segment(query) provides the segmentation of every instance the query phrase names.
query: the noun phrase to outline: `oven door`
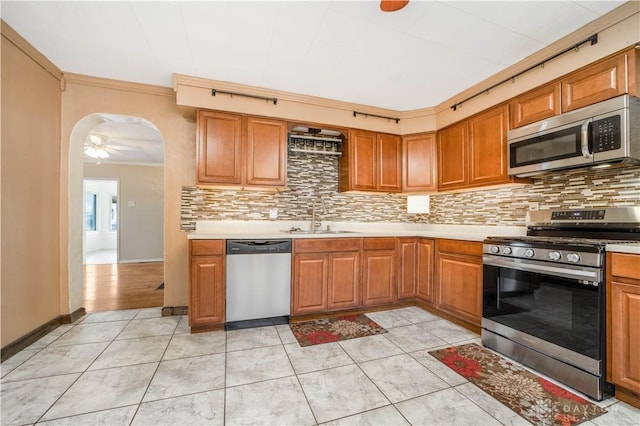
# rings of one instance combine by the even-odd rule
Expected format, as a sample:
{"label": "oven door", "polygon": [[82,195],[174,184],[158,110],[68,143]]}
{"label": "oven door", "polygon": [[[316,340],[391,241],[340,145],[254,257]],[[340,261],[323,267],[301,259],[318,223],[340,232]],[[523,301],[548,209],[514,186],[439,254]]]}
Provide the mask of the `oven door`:
{"label": "oven door", "polygon": [[483,260],[483,327],[492,332],[596,375],[600,374],[601,362],[604,358],[604,288],[602,269],[505,258],[498,256],[484,255]]}

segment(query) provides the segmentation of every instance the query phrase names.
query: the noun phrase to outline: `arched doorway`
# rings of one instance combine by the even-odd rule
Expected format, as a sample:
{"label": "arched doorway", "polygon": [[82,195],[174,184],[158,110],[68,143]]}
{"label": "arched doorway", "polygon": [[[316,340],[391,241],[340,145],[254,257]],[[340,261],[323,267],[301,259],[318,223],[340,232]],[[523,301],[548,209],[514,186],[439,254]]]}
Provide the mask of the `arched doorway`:
{"label": "arched doorway", "polygon": [[[162,135],[155,125],[143,118],[114,114],[99,113],[89,115],[78,121],[71,132],[69,167],[69,300],[92,311],[159,306],[163,304],[162,286],[164,270],[163,224],[164,220],[164,144]],[[117,263],[95,265],[89,271],[84,263],[87,234],[87,223],[93,221],[94,226],[109,220],[111,228],[117,227],[118,250]],[[117,216],[114,221],[112,208],[102,219],[97,211],[91,212],[92,217],[88,221],[86,195],[83,185],[85,179],[114,179],[118,181],[118,196],[113,200]]]}

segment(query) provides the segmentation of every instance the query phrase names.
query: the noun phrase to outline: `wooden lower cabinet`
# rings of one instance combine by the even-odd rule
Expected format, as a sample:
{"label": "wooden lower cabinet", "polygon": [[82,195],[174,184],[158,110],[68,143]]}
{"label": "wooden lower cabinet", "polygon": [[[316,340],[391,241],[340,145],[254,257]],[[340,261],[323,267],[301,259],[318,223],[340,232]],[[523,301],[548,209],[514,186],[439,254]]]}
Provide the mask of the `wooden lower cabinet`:
{"label": "wooden lower cabinet", "polygon": [[387,304],[397,301],[397,285],[396,281],[397,259],[397,251],[396,246],[397,238],[365,238],[363,244],[364,248],[363,255],[362,296],[362,305],[367,306]]}
{"label": "wooden lower cabinet", "polygon": [[190,240],[190,262],[189,327],[196,327],[222,325],[225,321],[225,265],[224,261],[225,245],[225,240]]}
{"label": "wooden lower cabinet", "polygon": [[607,277],[606,281],[607,297],[607,380],[616,385],[616,397],[631,403],[636,406],[640,406],[640,255],[617,253],[607,253]]}
{"label": "wooden lower cabinet", "polygon": [[417,238],[400,238],[399,243],[398,289],[398,300],[413,298],[417,297],[422,300],[429,303],[433,303],[433,267],[434,241],[431,239]]}
{"label": "wooden lower cabinet", "polygon": [[329,263],[327,254],[303,254],[294,256],[294,266],[292,292],[292,298],[293,302],[292,311],[293,314],[301,314],[319,312],[327,309],[327,294],[328,272]]}
{"label": "wooden lower cabinet", "polygon": [[483,277],[482,268],[482,243],[456,240],[437,239],[435,245],[435,307],[439,309],[476,325],[480,325],[482,313],[482,281]]}
{"label": "wooden lower cabinet", "polygon": [[360,266],[361,260],[360,253],[362,242],[361,237],[352,239],[307,239],[294,241],[292,296],[292,315],[301,315],[348,308],[357,308],[360,304]]}

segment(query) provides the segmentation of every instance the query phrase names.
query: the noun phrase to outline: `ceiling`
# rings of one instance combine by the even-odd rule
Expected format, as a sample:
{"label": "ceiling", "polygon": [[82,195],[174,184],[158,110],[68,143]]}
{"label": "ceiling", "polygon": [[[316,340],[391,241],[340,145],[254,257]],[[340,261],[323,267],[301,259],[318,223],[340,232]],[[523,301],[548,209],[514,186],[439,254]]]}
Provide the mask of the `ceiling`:
{"label": "ceiling", "polygon": [[63,71],[121,80],[173,87],[172,75],[176,73],[338,100],[399,111],[404,111],[434,106],[526,57],[621,5],[625,1],[435,1],[413,0],[401,11],[381,13],[378,0],[344,1],[103,1],[1,1],[2,18],[37,49]]}
{"label": "ceiling", "polygon": [[[380,12],[378,0],[341,1],[70,1],[13,1],[1,0],[0,17],[64,72],[172,87],[174,73],[302,94],[399,111],[404,111],[434,106],[523,59],[621,5],[625,1],[437,1],[411,0],[403,10],[390,13]],[[109,157],[99,161],[131,164],[163,164],[162,135],[151,124],[143,120],[103,114],[103,122],[91,131],[109,146]],[[97,161],[85,155],[85,161]]]}
{"label": "ceiling", "polygon": [[100,123],[91,129],[84,143],[85,148],[93,146],[103,148],[107,153],[109,157],[97,159],[91,157],[84,152],[84,161],[94,163],[108,163],[130,165],[164,165],[164,158],[163,139],[158,129],[150,122],[141,118],[110,114],[97,114]]}

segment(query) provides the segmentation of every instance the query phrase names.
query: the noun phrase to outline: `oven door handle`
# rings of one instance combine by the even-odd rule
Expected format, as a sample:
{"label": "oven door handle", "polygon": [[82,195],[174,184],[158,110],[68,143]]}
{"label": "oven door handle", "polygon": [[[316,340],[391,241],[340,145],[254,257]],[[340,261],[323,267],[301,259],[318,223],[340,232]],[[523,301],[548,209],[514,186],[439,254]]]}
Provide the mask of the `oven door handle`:
{"label": "oven door handle", "polygon": [[539,273],[544,273],[548,275],[553,275],[596,283],[602,282],[602,270],[597,268],[590,268],[586,267],[578,269],[574,268],[555,266],[529,262],[525,260],[506,258],[507,259],[491,256],[484,255],[483,258],[483,265],[500,267],[528,272]]}

